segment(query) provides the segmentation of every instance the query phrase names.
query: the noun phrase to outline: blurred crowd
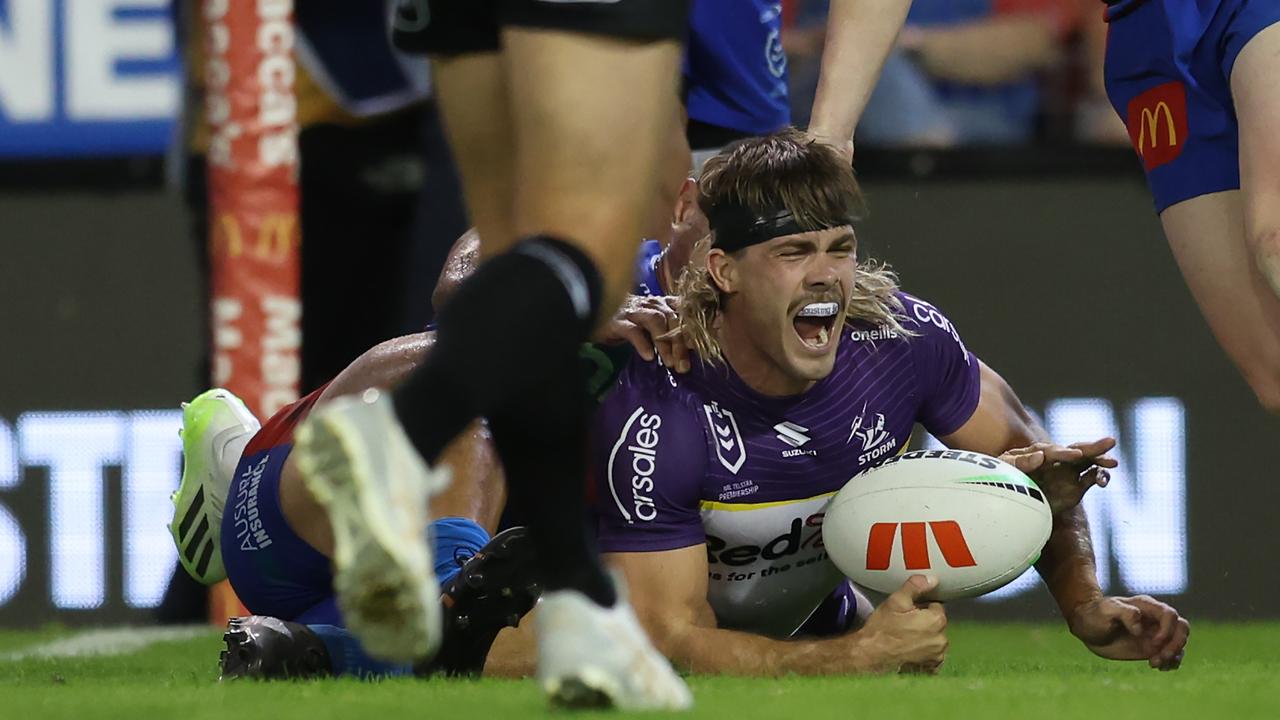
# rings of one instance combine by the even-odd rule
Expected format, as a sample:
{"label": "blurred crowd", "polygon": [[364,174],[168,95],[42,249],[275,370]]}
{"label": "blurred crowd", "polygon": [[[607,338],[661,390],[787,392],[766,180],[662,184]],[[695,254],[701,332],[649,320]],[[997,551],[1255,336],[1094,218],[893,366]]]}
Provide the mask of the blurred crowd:
{"label": "blurred crowd", "polygon": [[[1102,3],[1097,0],[914,0],[908,19],[866,109],[856,134],[859,147],[953,147],[965,145],[1019,145],[1033,142],[1111,144],[1127,144],[1126,130],[1106,101],[1102,80],[1102,62],[1106,31]],[[813,98],[824,37],[828,0],[784,0],[784,46],[788,56],[794,124],[804,127]]]}

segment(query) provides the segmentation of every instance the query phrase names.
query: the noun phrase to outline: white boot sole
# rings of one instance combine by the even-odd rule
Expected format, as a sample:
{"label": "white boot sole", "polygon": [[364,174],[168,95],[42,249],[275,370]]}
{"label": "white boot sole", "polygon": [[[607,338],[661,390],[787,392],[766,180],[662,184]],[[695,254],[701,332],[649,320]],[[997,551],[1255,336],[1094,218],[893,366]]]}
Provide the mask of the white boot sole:
{"label": "white boot sole", "polygon": [[295,435],[295,452],[308,489],[329,513],[334,539],[335,589],[345,622],[371,655],[389,660],[411,662],[432,657],[438,648],[443,630],[439,588],[425,531],[429,490],[423,483],[400,477],[374,479],[361,438],[342,416],[319,414],[303,425]]}

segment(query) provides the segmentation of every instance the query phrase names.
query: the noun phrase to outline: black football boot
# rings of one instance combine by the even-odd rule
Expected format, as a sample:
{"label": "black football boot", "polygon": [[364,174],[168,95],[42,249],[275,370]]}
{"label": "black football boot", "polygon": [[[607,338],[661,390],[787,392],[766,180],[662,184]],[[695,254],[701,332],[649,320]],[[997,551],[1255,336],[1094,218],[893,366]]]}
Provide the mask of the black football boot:
{"label": "black football boot", "polygon": [[304,625],[266,616],[247,616],[230,619],[223,638],[227,648],[220,653],[221,679],[237,678],[270,679],[296,679],[329,676],[333,675],[329,653],[323,641],[312,631]]}
{"label": "black football boot", "polygon": [[487,654],[500,629],[518,626],[520,619],[532,609],[542,591],[532,544],[525,527],[514,527],[498,534],[475,555],[465,561],[456,576],[443,586],[444,629],[441,649],[432,661],[414,666],[417,675],[478,676],[483,669]]}

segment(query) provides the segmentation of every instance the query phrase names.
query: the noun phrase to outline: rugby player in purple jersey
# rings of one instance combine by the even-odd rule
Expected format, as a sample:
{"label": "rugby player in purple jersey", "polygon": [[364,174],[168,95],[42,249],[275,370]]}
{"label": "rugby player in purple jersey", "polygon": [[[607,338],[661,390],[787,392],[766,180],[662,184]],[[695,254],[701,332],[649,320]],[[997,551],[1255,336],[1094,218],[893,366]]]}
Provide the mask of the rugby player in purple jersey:
{"label": "rugby player in purple jersey", "polygon": [[[880,265],[857,262],[852,217],[861,197],[849,167],[831,149],[788,131],[740,143],[709,162],[700,179],[700,204],[712,227],[711,247],[702,265],[685,274],[679,293],[684,335],[696,353],[689,373],[672,373],[660,363],[632,360],[598,413],[592,461],[599,544],[608,561],[625,574],[634,607],[659,648],[679,666],[698,672],[760,675],[937,669],[946,655],[945,616],[940,605],[918,603],[933,585],[917,576],[873,612],[826,556],[819,537],[825,502],[854,475],[902,450],[917,422],[952,448],[998,455],[1019,447],[1013,459],[1052,495],[1075,486],[1074,500],[1113,467],[1111,439],[1054,447],[1003,379],[967,349],[955,327],[934,305],[899,291],[895,277]],[[1102,658],[1147,660],[1153,668],[1174,669],[1180,664],[1190,627],[1173,608],[1149,597],[1105,597],[1098,585],[1084,510],[1073,502],[1055,505],[1054,530],[1037,566],[1073,634]]]}

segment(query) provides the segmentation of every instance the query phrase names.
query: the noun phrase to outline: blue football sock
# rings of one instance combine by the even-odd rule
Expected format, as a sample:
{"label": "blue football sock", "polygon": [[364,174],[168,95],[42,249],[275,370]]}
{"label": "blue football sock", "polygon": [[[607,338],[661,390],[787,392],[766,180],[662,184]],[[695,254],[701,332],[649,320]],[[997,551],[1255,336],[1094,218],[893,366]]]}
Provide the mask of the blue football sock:
{"label": "blue football sock", "polygon": [[368,678],[412,675],[413,670],[412,665],[387,662],[376,659],[368,655],[353,634],[344,628],[325,624],[315,624],[306,626],[318,635],[327,648],[331,662],[331,668],[335,675],[345,675]]}
{"label": "blue football sock", "polygon": [[[436,562],[435,571],[439,582],[444,585],[459,572],[461,564],[474,555],[490,540],[489,532],[470,519],[452,517],[434,521],[429,527],[429,536],[433,544]],[[331,669],[335,674],[362,677],[383,677],[412,675],[412,664],[399,664],[379,660],[368,655],[354,635],[344,628],[330,624],[310,624],[306,626],[317,634],[325,645],[331,660]]]}
{"label": "blue football sock", "polygon": [[441,585],[447,584],[459,571],[461,564],[474,555],[491,539],[489,533],[482,527],[472,520],[455,517],[449,517],[432,522],[429,527],[429,536],[433,544],[435,559],[435,572]]}

